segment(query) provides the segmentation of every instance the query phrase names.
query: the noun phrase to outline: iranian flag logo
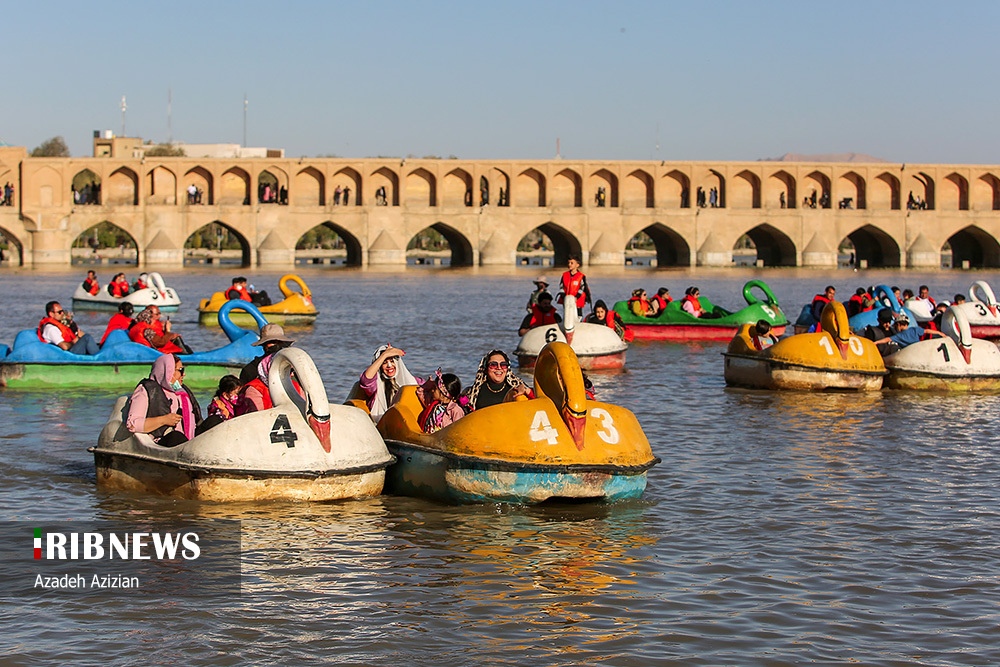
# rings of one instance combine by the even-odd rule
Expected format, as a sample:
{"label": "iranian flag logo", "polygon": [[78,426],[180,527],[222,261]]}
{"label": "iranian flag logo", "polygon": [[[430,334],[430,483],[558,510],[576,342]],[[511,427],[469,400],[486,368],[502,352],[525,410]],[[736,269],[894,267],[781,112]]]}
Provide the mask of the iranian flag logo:
{"label": "iranian flag logo", "polygon": [[41,559],[42,547],[41,528],[34,528],[34,559]]}

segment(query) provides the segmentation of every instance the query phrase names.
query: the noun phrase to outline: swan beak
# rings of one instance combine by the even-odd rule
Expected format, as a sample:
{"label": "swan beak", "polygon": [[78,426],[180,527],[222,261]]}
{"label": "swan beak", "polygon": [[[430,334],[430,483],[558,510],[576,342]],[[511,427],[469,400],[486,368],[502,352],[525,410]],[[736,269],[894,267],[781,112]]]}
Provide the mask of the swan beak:
{"label": "swan beak", "polygon": [[849,341],[837,339],[837,345],[839,349],[842,359],[846,361],[848,358]]}
{"label": "swan beak", "polygon": [[319,440],[325,452],[331,453],[331,444],[330,433],[331,427],[329,415],[320,418],[310,414],[308,416],[308,423],[310,427]]}
{"label": "swan beak", "polygon": [[586,412],[578,413],[568,406],[565,406],[561,412],[562,419],[569,429],[578,450],[582,451],[584,447],[584,441],[586,422]]}
{"label": "swan beak", "polygon": [[998,309],[997,305],[989,305],[988,307],[991,313],[996,318],[998,313]]}
{"label": "swan beak", "polygon": [[973,348],[959,345],[959,349],[967,365],[971,364],[971,359],[972,349]]}

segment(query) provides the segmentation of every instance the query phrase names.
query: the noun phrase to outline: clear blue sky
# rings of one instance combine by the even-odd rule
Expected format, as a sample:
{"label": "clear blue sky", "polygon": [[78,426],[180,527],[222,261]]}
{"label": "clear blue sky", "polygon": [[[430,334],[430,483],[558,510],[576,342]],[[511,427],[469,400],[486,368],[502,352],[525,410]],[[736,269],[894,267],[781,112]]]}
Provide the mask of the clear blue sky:
{"label": "clear blue sky", "polygon": [[288,156],[454,155],[463,158],[552,158],[558,136],[567,159],[749,160],[792,153],[861,152],[897,162],[1000,163],[1000,88],[996,77],[1000,53],[1000,2],[754,2],[431,2],[93,2],[8,2],[2,13],[6,65],[0,99],[0,140],[30,149],[52,136],[63,135],[74,156],[89,156],[95,129],[121,130],[120,97],[127,96],[126,134],[159,142],[167,140],[167,97],[172,88],[172,139],[191,143],[242,142],[244,93],[249,97],[248,145],[284,148]]}

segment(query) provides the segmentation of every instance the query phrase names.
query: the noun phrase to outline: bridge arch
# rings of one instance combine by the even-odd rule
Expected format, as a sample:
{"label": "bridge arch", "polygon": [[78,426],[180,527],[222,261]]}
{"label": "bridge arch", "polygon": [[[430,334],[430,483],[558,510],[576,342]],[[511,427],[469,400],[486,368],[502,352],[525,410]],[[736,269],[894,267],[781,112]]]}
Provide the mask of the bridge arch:
{"label": "bridge arch", "polygon": [[89,227],[81,232],[74,240],[71,247],[71,265],[97,263],[106,258],[118,263],[133,265],[138,265],[138,244],[134,236],[123,228],[106,220]]}
{"label": "bridge arch", "polygon": [[907,177],[905,188],[908,193],[907,197],[908,207],[909,208],[910,197],[919,197],[926,204],[926,209],[933,210],[935,207],[935,183],[932,177],[923,172],[918,172]]}
{"label": "bridge arch", "polygon": [[893,237],[878,227],[868,224],[856,229],[845,237],[853,245],[855,256],[856,265],[860,264],[861,260],[866,260],[868,268],[879,268],[900,267],[902,254],[899,246]]}
{"label": "bridge arch", "polygon": [[421,230],[410,239],[407,245],[407,251],[417,249],[416,242],[419,236],[429,229],[436,232],[447,241],[450,251],[450,267],[472,266],[474,257],[472,244],[462,232],[449,225],[441,222],[437,222]]}
{"label": "bridge arch", "polygon": [[973,182],[971,195],[970,208],[981,211],[1000,210],[1000,179],[991,173],[985,173]]}
{"label": "bridge arch", "polygon": [[895,210],[901,210],[901,184],[899,178],[888,172],[883,172],[876,177],[873,182],[870,194],[871,204],[872,208]]}
{"label": "bridge arch", "polygon": [[[793,176],[788,172],[784,170],[780,170],[770,175],[768,182],[768,191],[767,206],[771,208],[783,208],[794,209],[798,207],[796,182]],[[781,205],[782,193],[784,196],[784,206]]]}
{"label": "bridge arch", "polygon": [[314,167],[310,166],[302,169],[296,174],[289,196],[290,203],[294,205],[319,206],[324,206],[326,201],[325,188],[325,180],[323,174]]}
{"label": "bridge arch", "polygon": [[214,179],[213,175],[206,169],[200,166],[196,166],[188,170],[184,175],[182,185],[184,193],[184,200],[190,204],[195,202],[191,202],[187,193],[192,184],[196,189],[202,193],[202,202],[211,205],[215,204]]}
{"label": "bridge arch", "polygon": [[550,194],[552,207],[582,207],[582,178],[577,172],[569,168],[565,168],[557,173],[552,180],[552,185]]}
{"label": "bridge arch", "polygon": [[428,170],[421,167],[412,171],[406,176],[404,201],[409,205],[420,207],[428,206],[433,207],[437,205],[437,184],[435,176]]}
{"label": "bridge arch", "polygon": [[665,184],[665,190],[661,198],[664,205],[671,208],[690,208],[691,181],[688,175],[681,171],[674,169],[662,177]]}
{"label": "bridge arch", "polygon": [[[85,168],[74,175],[71,182],[72,197],[74,204],[101,205],[101,178],[94,171]],[[61,191],[56,189],[58,199],[52,199],[53,192],[46,193],[45,189],[47,185],[45,175],[39,174],[42,178],[41,202],[45,205],[47,196],[50,204],[61,204]],[[54,173],[54,170],[45,170]]]}
{"label": "bridge arch", "polygon": [[[867,189],[865,179],[860,175],[854,171],[850,171],[840,176],[840,197],[843,204],[843,208],[854,208],[862,210],[867,208]],[[854,201],[848,202],[846,201],[849,196]]]}
{"label": "bridge arch", "polygon": [[[601,169],[594,172],[589,179],[590,191],[594,193],[594,200],[596,204],[600,206],[617,207],[619,198],[618,177],[608,169]],[[605,194],[603,205],[599,200],[598,194],[603,186]]]}
{"label": "bridge arch", "polygon": [[5,243],[7,247],[3,252],[2,263],[11,266],[24,266],[24,246],[21,240],[12,232],[6,228],[0,227],[0,242]]}
{"label": "bridge arch", "polygon": [[113,171],[108,178],[106,187],[102,188],[104,192],[104,205],[138,205],[138,174],[131,169],[123,166]]}
{"label": "bridge arch", "polygon": [[454,168],[445,175],[442,184],[442,205],[450,207],[473,206],[472,185],[472,175],[463,168]]}
{"label": "bridge arch", "polygon": [[155,205],[176,205],[177,185],[177,178],[173,171],[162,165],[156,165],[147,172],[146,180],[147,190],[145,199],[148,204]]}
{"label": "bridge arch", "polygon": [[716,202],[715,206],[719,208],[725,208],[727,203],[726,178],[718,171],[714,169],[708,169],[701,177],[698,181],[698,184],[703,190],[706,208],[711,206],[711,191],[714,187],[716,191]]}
{"label": "bridge arch", "polygon": [[295,246],[296,263],[311,263],[316,264],[323,263],[324,257],[316,251],[326,252],[343,248],[346,252],[345,266],[362,266],[363,249],[360,240],[353,234],[345,228],[331,221],[327,220],[304,233],[297,241]]}
{"label": "bridge arch", "polygon": [[[233,250],[239,250],[239,261],[241,267],[251,266],[251,247],[248,239],[233,227],[220,220],[216,220],[199,228],[187,237],[184,244],[184,264],[193,263],[193,258],[199,253],[213,259],[217,259],[221,265],[223,256],[220,251]],[[205,251],[201,253],[191,252],[196,251]]]}
{"label": "bridge arch", "polygon": [[218,198],[218,205],[249,205],[251,201],[251,178],[248,172],[237,166],[233,166],[223,172],[220,181],[220,190]]}
{"label": "bridge arch", "polygon": [[762,223],[743,233],[752,241],[757,254],[757,262],[762,261],[765,267],[789,266],[797,266],[797,253],[795,245],[791,238],[785,233],[768,223]]}
{"label": "bridge arch", "polygon": [[684,237],[670,227],[658,222],[643,228],[639,233],[645,233],[652,241],[656,251],[657,267],[689,267],[691,263],[691,249]]}
{"label": "bridge arch", "polygon": [[623,206],[634,208],[655,208],[654,182],[653,178],[646,170],[636,169],[627,175],[622,191]]}
{"label": "bridge arch", "polygon": [[739,208],[748,208],[759,209],[761,206],[761,184],[760,179],[756,174],[749,170],[744,170],[735,175],[733,180],[729,197],[729,206]]}
{"label": "bridge arch", "polygon": [[830,208],[830,203],[828,200],[831,190],[831,179],[824,173],[818,170],[810,173],[805,177],[804,197],[808,199],[808,206],[811,208]]}
{"label": "bridge arch", "polygon": [[546,178],[538,169],[528,168],[522,172],[515,178],[511,200],[515,207],[546,207]]}
{"label": "bridge arch", "polygon": [[[371,205],[380,205],[399,206],[399,176],[394,172],[386,167],[382,167],[371,173]],[[385,188],[385,202],[376,202],[376,197],[380,188]]]}
{"label": "bridge arch", "polygon": [[[351,205],[353,200],[353,206],[360,206],[364,203],[363,194],[363,184],[361,174],[351,167],[344,167],[334,173],[330,186],[334,191],[339,185],[342,189],[341,205]],[[353,199],[350,197],[353,193]]]}
{"label": "bridge arch", "polygon": [[961,268],[964,262],[968,262],[969,268],[1000,268],[1000,246],[996,238],[979,227],[974,225],[970,225],[953,234],[947,241],[952,250],[952,266]]}
{"label": "bridge arch", "polygon": [[969,210],[969,184],[967,179],[956,172],[952,173],[944,177],[941,187],[940,197],[938,205],[941,210]]}

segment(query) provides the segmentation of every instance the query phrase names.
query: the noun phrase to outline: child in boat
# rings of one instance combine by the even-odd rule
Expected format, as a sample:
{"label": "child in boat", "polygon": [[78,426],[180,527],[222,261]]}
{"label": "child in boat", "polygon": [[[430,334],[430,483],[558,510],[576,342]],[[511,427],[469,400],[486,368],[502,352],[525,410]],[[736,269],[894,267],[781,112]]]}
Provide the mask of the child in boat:
{"label": "child in boat", "polygon": [[208,415],[213,416],[217,415],[224,421],[243,413],[240,403],[239,394],[242,385],[237,377],[233,375],[226,375],[220,379],[218,388],[208,408]]}
{"label": "child in boat", "polygon": [[430,376],[416,392],[423,407],[418,419],[418,423],[423,431],[428,434],[433,433],[447,426],[461,418],[465,413],[458,403],[458,399],[461,393],[461,384],[459,378],[453,374],[447,373],[443,375],[439,368],[435,375]]}

